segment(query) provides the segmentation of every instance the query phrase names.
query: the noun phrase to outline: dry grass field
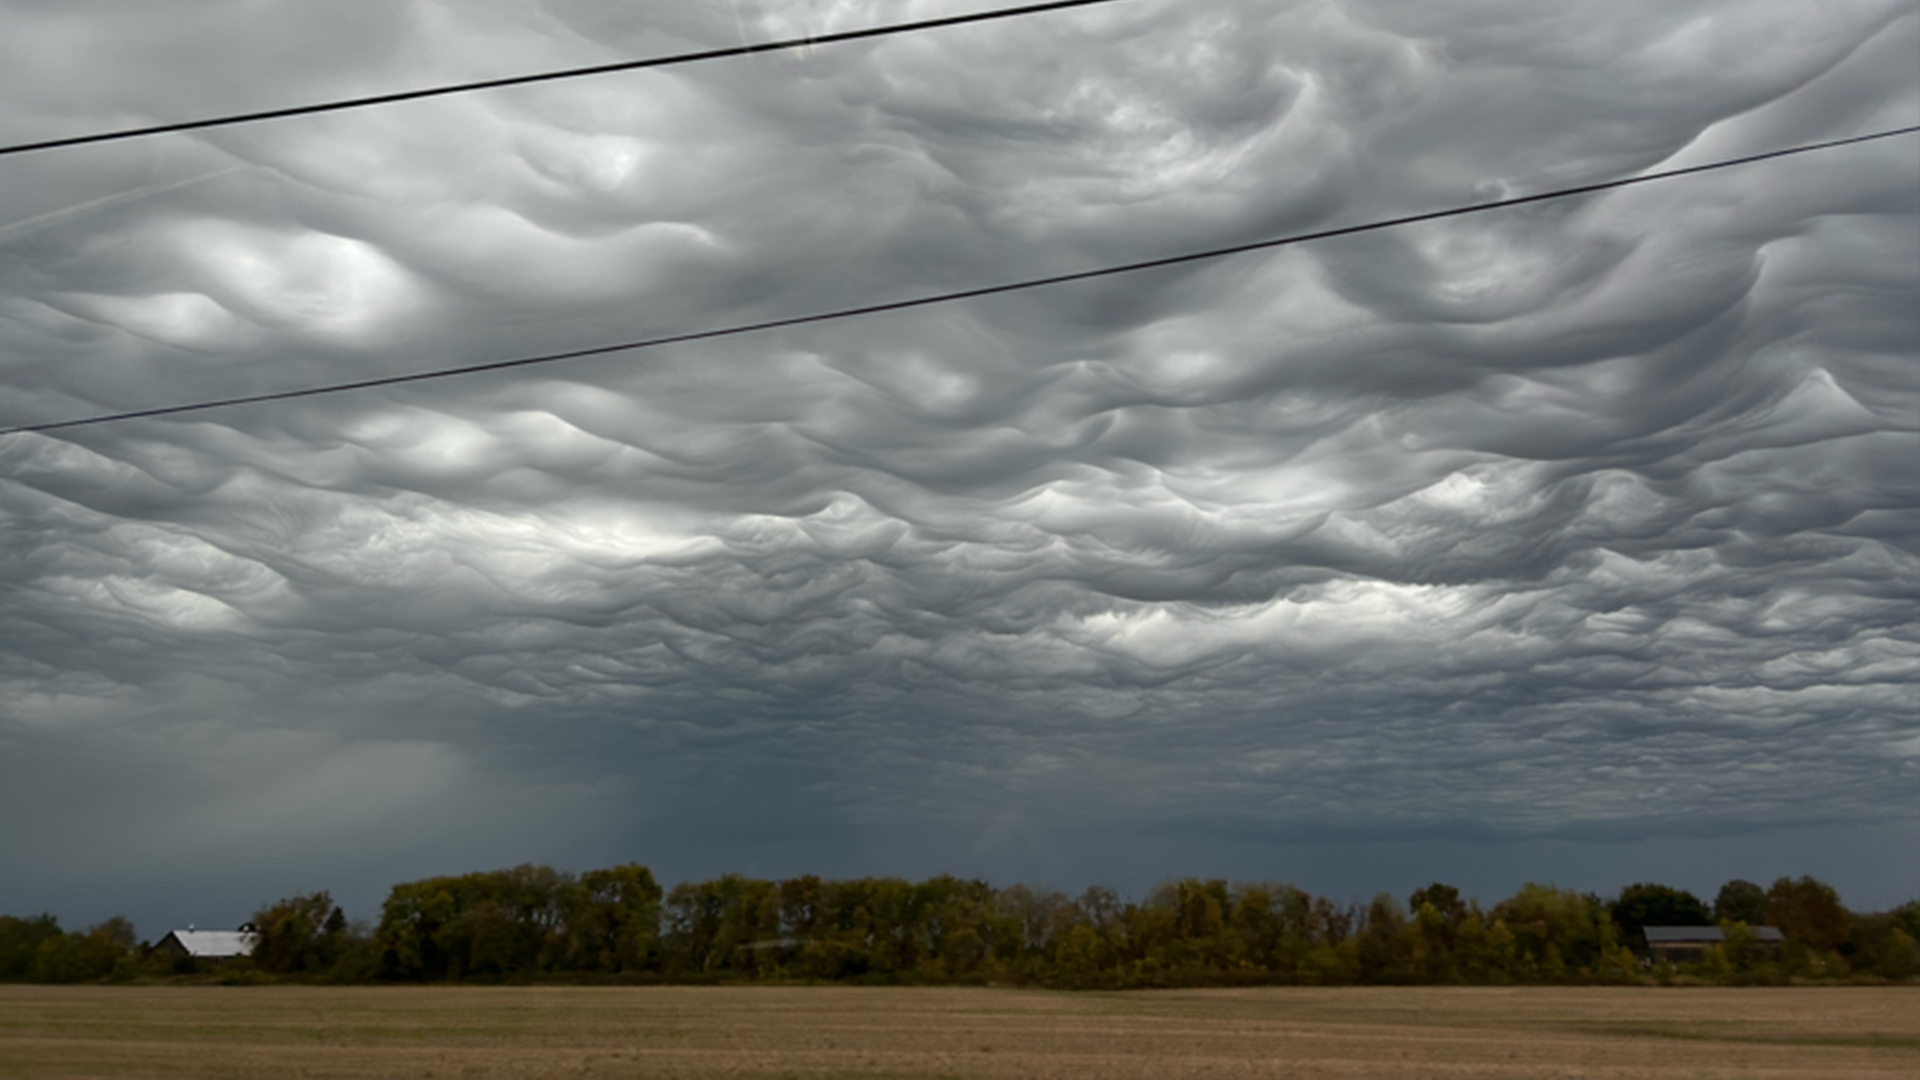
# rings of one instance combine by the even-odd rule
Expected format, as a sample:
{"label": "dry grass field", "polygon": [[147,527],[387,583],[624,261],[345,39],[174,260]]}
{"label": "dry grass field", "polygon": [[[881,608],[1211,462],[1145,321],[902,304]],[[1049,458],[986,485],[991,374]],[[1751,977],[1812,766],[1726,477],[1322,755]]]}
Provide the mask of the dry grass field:
{"label": "dry grass field", "polygon": [[736,988],[517,988],[79,987],[0,986],[0,1076],[65,1077],[859,1077],[1920,1077],[1920,988],[1744,989],[1280,989],[1071,994],[998,989]]}

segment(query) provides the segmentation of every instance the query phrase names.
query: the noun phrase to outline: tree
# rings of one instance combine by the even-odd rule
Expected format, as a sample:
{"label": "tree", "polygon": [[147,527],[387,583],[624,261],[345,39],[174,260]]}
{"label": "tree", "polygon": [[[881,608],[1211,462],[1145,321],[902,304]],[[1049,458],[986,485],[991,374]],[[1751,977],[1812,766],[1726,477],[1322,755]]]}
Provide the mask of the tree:
{"label": "tree", "polygon": [[1734,879],[1723,885],[1716,897],[1713,908],[1713,922],[1718,923],[1744,923],[1751,926],[1764,924],[1766,893],[1758,884],[1740,879]]}
{"label": "tree", "polygon": [[1920,944],[1902,928],[1896,926],[1890,928],[1879,957],[1873,968],[1874,973],[1893,980],[1905,980],[1920,975]]}
{"label": "tree", "polygon": [[[916,887],[916,932],[921,940],[918,960],[913,975],[918,980],[940,982],[977,977],[988,963],[999,931],[995,891],[986,881],[962,880],[943,874]],[[1117,901],[1097,890],[1088,890],[1096,908],[1109,920],[1118,918]],[[1096,932],[1104,925],[1095,921]]]}
{"label": "tree", "polygon": [[254,931],[253,963],[261,970],[281,974],[321,971],[333,964],[345,943],[347,926],[344,912],[333,902],[329,892],[323,890],[315,893],[285,898],[255,913],[251,921]]}
{"label": "tree", "polygon": [[1911,937],[1920,939],[1920,900],[1914,900],[1906,903],[1888,913],[1893,925]]}
{"label": "tree", "polygon": [[69,983],[101,979],[113,973],[117,964],[129,958],[136,941],[132,925],[125,917],[115,916],[81,934],[58,934],[44,938],[35,949],[31,975],[36,982]]}
{"label": "tree", "polygon": [[375,940],[382,972],[389,978],[424,979],[540,972],[558,967],[565,953],[562,936],[565,902],[570,891],[577,887],[573,878],[545,866],[525,865],[511,869],[429,879],[396,885],[385,904]]}
{"label": "tree", "polygon": [[1628,886],[1610,906],[1609,915],[1629,945],[1644,949],[1645,943],[1642,931],[1645,926],[1707,926],[1714,922],[1705,903],[1688,891],[1651,883],[1640,883]]}
{"label": "tree", "polygon": [[[1436,882],[1413,893],[1409,898],[1408,907],[1411,916],[1422,928],[1425,937],[1436,941],[1446,949],[1451,949],[1458,929],[1467,914],[1467,908],[1457,888]],[[1430,915],[1422,914],[1430,910]]]}
{"label": "tree", "polygon": [[753,969],[755,944],[778,939],[780,907],[775,885],[729,873],[713,881],[680,883],[665,898],[667,931],[663,942],[666,959],[671,968],[688,974],[703,973],[717,974],[742,968]]}
{"label": "tree", "polygon": [[[326,892],[286,898],[254,914],[255,964],[269,973],[323,973],[330,980],[512,978],[567,972],[622,976],[646,972],[689,981],[795,978],[920,983],[1011,981],[1045,986],[1111,988],[1272,983],[1391,983],[1638,982],[1641,964],[1626,946],[1646,924],[1704,925],[1716,914],[1750,914],[1757,892],[1760,914],[1732,921],[1701,972],[1733,980],[1857,971],[1905,980],[1920,972],[1920,902],[1855,918],[1831,888],[1811,878],[1779,879],[1769,891],[1738,880],[1721,889],[1713,911],[1687,891],[1643,881],[1612,899],[1532,883],[1488,911],[1437,881],[1412,893],[1408,909],[1386,893],[1360,906],[1341,906],[1284,884],[1190,879],[1163,883],[1138,905],[1094,887],[1075,900],[1056,892],[941,876],[918,882],[889,878],[825,881],[813,876],[775,882],[734,875],[677,885],[666,895],[647,867],[631,864],[573,875],[536,865],[395,885],[375,935],[352,927]],[[81,934],[62,934],[50,915],[36,919],[0,918],[0,977],[79,981],[131,973],[132,927],[116,919]],[[1770,922],[1789,936],[1777,959],[1746,927]]]}
{"label": "tree", "polygon": [[1721,947],[1733,972],[1740,974],[1748,973],[1758,960],[1758,936],[1744,923],[1735,922],[1726,925],[1724,939]]}
{"label": "tree", "polygon": [[1465,906],[1457,888],[1436,882],[1413,893],[1408,900],[1408,910],[1417,912],[1422,906],[1430,904],[1441,918],[1456,926],[1465,913]]}
{"label": "tree", "polygon": [[31,918],[0,916],[0,981],[23,981],[32,977],[37,950],[45,940],[63,935],[57,920],[50,913]]}
{"label": "tree", "polygon": [[1605,908],[1597,898],[1546,885],[1529,884],[1493,909],[1496,920],[1504,923],[1516,942],[1520,974],[1556,980],[1568,974],[1568,969],[1590,969],[1617,945]]}
{"label": "tree", "polygon": [[1355,936],[1359,974],[1363,981],[1377,983],[1400,982],[1406,979],[1406,958],[1411,951],[1407,937],[1407,917],[1396,898],[1385,892],[1376,895],[1368,907],[1362,927]]}
{"label": "tree", "polygon": [[1273,978],[1291,977],[1309,947],[1306,938],[1311,930],[1307,925],[1311,899],[1299,890],[1287,884],[1243,883],[1235,887],[1228,931],[1233,941],[1233,952],[1239,958],[1242,971],[1250,968]]}
{"label": "tree", "polygon": [[1810,948],[1825,952],[1836,950],[1847,941],[1851,927],[1851,916],[1832,887],[1807,875],[1796,879],[1780,878],[1766,891],[1764,912],[1767,922],[1779,929],[1784,937],[1803,943]]}
{"label": "tree", "polygon": [[663,892],[648,868],[634,863],[584,873],[563,902],[567,965],[572,970],[617,973],[643,971],[657,965],[659,919]]}

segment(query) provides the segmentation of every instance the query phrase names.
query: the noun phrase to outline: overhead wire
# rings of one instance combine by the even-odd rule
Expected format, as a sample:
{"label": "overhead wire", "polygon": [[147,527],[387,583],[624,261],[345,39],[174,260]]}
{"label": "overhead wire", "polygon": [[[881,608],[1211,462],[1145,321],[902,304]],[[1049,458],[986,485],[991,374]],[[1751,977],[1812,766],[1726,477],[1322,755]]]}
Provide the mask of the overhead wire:
{"label": "overhead wire", "polygon": [[763,53],[796,50],[809,51],[821,45],[890,36],[1119,2],[1124,0],[1047,0],[1019,6],[843,31],[647,58],[487,79],[285,107],[149,125],[0,146],[0,156],[4,156],[362,108],[502,88],[686,64]]}
{"label": "overhead wire", "polygon": [[50,431],[269,402],[290,400],[541,365],[945,304],[1154,269],[1229,257],[1234,255],[1383,230],[1611,190],[1919,133],[1920,124],[1538,193],[1092,269],[892,301],[538,355],[278,391],[131,410],[0,429],[0,435]]}

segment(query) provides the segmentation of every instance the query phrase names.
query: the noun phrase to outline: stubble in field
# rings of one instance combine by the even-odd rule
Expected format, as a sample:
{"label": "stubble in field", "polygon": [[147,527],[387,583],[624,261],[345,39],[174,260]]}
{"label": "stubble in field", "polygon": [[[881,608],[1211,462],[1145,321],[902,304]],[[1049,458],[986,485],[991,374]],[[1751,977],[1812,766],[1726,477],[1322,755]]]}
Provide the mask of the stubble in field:
{"label": "stubble in field", "polygon": [[658,1076],[931,1077],[1920,1077],[1920,988],[1750,989],[1280,989],[1067,994],[1002,989],[805,987],[585,988],[21,987],[0,987],[0,1075],[47,1077],[654,1077]]}

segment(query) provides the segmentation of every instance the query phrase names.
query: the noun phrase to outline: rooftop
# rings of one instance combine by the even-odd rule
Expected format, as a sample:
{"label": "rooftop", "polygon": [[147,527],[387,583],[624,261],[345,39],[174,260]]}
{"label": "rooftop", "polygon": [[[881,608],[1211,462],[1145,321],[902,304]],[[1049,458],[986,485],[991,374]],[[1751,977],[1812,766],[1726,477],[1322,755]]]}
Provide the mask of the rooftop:
{"label": "rooftop", "polygon": [[[1717,926],[1647,926],[1642,928],[1648,944],[1710,944],[1723,942],[1726,938],[1723,929]],[[1764,943],[1779,943],[1784,939],[1777,928],[1769,926],[1753,926],[1748,928],[1758,941]]]}
{"label": "rooftop", "polygon": [[173,931],[167,936],[177,941],[187,954],[194,957],[221,958],[250,955],[254,946],[255,934],[243,931],[185,929]]}

